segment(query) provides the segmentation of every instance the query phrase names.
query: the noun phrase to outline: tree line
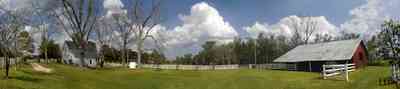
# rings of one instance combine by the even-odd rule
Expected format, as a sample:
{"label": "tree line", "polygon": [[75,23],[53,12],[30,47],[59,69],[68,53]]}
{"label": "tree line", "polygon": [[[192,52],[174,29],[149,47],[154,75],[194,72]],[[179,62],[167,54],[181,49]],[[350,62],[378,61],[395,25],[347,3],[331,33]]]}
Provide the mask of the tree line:
{"label": "tree line", "polygon": [[236,38],[231,42],[223,44],[219,44],[215,41],[208,41],[202,45],[203,50],[195,54],[191,54],[191,53],[176,57],[174,63],[179,64],[196,64],[200,65],[219,64],[261,64],[272,63],[274,59],[275,59],[292,49],[299,45],[307,44],[311,44],[341,40],[354,39],[359,38],[359,35],[353,34],[343,33],[343,35],[339,37],[334,37],[327,35],[322,35],[320,34],[315,36],[315,39],[311,39],[314,41],[310,41],[310,39],[292,39],[282,35],[268,35],[260,33],[257,38]]}

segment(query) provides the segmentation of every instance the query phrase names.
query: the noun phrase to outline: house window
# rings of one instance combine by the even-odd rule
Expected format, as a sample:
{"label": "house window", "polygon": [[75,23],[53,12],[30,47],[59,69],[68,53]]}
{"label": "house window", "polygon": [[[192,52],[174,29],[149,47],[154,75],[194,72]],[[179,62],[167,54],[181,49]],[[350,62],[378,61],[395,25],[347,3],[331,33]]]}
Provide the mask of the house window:
{"label": "house window", "polygon": [[90,60],[90,64],[92,64],[92,60]]}

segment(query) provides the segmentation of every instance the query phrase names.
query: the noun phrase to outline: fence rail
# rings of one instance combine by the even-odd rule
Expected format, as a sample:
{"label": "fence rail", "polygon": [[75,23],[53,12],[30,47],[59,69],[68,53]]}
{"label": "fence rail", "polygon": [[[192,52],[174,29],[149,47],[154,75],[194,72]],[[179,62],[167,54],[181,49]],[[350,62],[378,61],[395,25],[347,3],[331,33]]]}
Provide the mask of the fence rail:
{"label": "fence rail", "polygon": [[355,71],[355,64],[340,64],[338,65],[323,65],[323,69],[322,73],[323,79],[327,79],[329,77],[335,76],[341,74],[343,74],[347,82],[349,80],[348,76],[349,72],[354,71]]}
{"label": "fence rail", "polygon": [[392,64],[391,67],[391,79],[394,81],[399,82],[400,80],[400,65],[398,64]]}
{"label": "fence rail", "polygon": [[[9,61],[10,65],[13,65],[19,63],[21,61],[20,58],[10,58]],[[0,57],[0,68],[6,67],[5,66],[6,62],[4,57]]]}
{"label": "fence rail", "polygon": [[144,64],[140,66],[144,68],[162,69],[181,70],[220,70],[235,69],[239,69],[239,65],[238,64],[230,65],[183,65],[167,64],[159,64],[161,65],[153,64]]}

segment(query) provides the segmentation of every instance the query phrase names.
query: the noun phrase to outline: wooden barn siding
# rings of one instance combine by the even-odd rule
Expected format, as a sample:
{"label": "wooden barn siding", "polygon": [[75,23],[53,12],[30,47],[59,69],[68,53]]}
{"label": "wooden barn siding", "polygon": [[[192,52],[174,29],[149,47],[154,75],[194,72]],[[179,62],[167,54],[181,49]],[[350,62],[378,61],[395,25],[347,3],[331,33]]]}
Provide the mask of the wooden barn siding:
{"label": "wooden barn siding", "polygon": [[[311,71],[314,72],[318,72],[322,71],[322,65],[327,64],[328,62],[332,62],[330,63],[334,62],[336,64],[344,64],[347,62],[345,61],[312,61],[311,64]],[[298,67],[298,71],[310,71],[309,68],[309,63],[307,62],[301,62],[297,63]]]}
{"label": "wooden barn siding", "polygon": [[363,44],[359,44],[354,54],[353,53],[352,61],[355,65],[357,69],[358,68],[365,66],[368,62],[367,56],[368,57],[364,44],[363,46]]}

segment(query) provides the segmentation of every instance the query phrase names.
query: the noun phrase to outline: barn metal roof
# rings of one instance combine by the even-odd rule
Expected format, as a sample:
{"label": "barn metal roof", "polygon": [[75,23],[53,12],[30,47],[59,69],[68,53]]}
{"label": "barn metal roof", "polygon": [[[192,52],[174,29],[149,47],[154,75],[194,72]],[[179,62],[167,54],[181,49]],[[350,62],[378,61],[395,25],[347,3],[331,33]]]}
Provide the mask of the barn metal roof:
{"label": "barn metal roof", "polygon": [[354,40],[347,40],[328,42],[324,43],[310,44],[297,46],[297,47],[291,50],[285,54],[273,61],[275,62],[296,62],[315,61],[332,61],[345,60],[349,60],[352,58],[353,54],[362,40],[356,39],[352,39]]}

